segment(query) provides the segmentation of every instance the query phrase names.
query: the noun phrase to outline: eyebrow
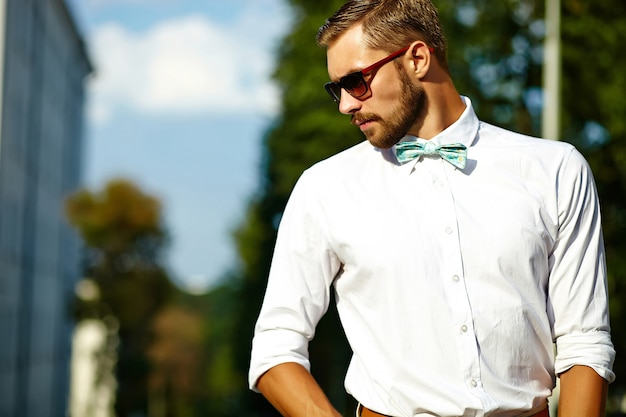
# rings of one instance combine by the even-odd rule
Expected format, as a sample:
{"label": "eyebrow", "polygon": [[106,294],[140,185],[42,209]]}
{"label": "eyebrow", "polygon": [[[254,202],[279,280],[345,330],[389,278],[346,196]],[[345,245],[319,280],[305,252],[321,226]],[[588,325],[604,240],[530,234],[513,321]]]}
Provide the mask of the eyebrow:
{"label": "eyebrow", "polygon": [[[330,81],[333,82],[338,82],[344,77],[362,71],[362,69],[353,69],[355,70],[350,70],[350,71],[341,76],[336,79],[331,78]],[[366,66],[365,68],[367,68]]]}

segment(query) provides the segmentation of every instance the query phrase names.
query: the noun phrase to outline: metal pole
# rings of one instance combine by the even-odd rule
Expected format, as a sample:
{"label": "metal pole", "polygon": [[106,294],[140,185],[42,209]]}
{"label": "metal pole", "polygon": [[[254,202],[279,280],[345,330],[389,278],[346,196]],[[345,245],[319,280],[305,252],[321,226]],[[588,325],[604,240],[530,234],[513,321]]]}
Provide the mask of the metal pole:
{"label": "metal pole", "polygon": [[560,38],[561,0],[546,0],[546,16],[545,20],[546,28],[546,34],[544,43],[543,82],[543,101],[542,124],[542,137],[556,140],[560,139],[561,79],[561,51]]}
{"label": "metal pole", "polygon": [[2,115],[4,114],[3,110],[4,84],[5,59],[6,39],[6,34],[7,26],[6,22],[7,10],[7,0],[0,0],[0,154],[2,151],[3,138],[2,135],[2,128],[3,122]]}
{"label": "metal pole", "polygon": [[[560,93],[561,60],[560,41],[560,30],[561,0],[546,0],[546,17],[545,15],[546,34],[544,43],[543,84],[542,137],[549,139],[560,140],[560,110],[561,106]],[[559,379],[557,379],[557,384],[549,400],[549,412],[550,416],[556,416],[558,403],[560,394],[560,388]]]}

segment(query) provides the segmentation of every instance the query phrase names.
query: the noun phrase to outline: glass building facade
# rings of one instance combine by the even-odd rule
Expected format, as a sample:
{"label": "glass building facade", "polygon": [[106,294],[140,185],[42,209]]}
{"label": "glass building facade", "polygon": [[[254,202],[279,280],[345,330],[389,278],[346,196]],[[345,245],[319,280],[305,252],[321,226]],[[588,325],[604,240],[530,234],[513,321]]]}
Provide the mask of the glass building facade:
{"label": "glass building facade", "polygon": [[80,276],[80,244],[76,234],[64,218],[64,200],[80,184],[83,131],[83,108],[85,97],[85,78],[92,71],[84,45],[67,7],[62,0],[0,0],[0,417],[47,417],[67,415],[72,323],[69,312],[75,284]]}

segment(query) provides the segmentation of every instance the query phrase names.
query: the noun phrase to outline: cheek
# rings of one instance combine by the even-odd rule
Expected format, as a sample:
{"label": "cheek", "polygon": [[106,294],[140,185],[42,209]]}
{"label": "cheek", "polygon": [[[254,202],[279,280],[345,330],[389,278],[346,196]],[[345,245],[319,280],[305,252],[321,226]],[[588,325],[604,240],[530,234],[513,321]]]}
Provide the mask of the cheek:
{"label": "cheek", "polygon": [[[393,113],[395,109],[401,100],[403,89],[395,68],[391,67],[395,73],[389,74],[392,71],[389,71],[384,74],[377,74],[370,86],[372,91],[372,98],[376,103],[378,109],[380,114]],[[382,76],[379,79],[378,76]]]}

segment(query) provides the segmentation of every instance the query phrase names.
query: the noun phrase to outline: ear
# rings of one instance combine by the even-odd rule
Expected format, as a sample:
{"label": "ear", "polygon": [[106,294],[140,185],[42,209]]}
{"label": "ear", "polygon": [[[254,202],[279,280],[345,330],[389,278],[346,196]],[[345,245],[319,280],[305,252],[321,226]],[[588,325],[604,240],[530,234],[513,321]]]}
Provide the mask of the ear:
{"label": "ear", "polygon": [[412,71],[418,79],[424,78],[428,73],[430,69],[432,56],[432,49],[427,46],[423,41],[415,41],[410,45],[408,52],[411,53],[411,69]]}

